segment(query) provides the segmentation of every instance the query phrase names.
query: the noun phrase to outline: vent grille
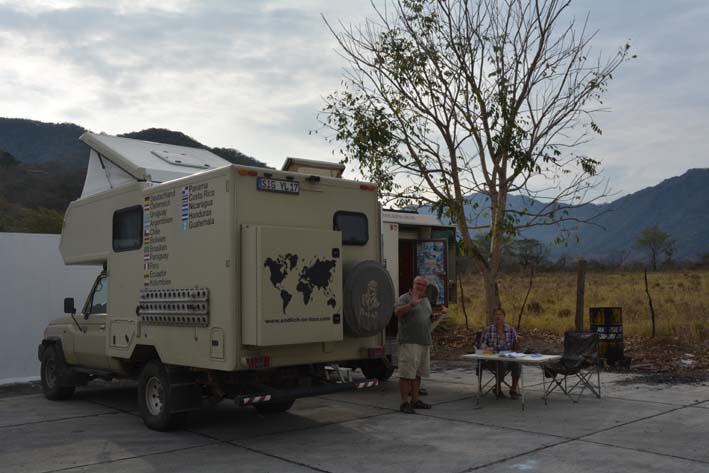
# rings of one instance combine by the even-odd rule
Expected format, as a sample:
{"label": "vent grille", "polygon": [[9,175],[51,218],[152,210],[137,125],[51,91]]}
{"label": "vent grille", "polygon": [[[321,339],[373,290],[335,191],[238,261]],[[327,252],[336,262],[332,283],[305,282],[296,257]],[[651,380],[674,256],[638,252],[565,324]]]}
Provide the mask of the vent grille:
{"label": "vent grille", "polygon": [[190,288],[188,289],[145,289],[141,291],[138,309],[138,314],[143,323],[150,325],[161,325],[195,327],[205,327],[209,325],[209,290],[205,288]]}

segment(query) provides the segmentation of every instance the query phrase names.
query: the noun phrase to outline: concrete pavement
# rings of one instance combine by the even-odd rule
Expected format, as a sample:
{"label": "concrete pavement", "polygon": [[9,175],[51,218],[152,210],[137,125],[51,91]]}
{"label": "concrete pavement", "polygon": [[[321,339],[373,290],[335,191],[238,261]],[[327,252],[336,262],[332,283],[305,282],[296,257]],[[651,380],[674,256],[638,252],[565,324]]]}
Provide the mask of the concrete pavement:
{"label": "concrete pavement", "polygon": [[586,396],[577,404],[555,394],[546,406],[541,399],[540,374],[526,367],[527,407],[523,412],[518,401],[486,398],[476,410],[474,372],[460,369],[436,372],[426,383],[434,409],[407,416],[398,412],[398,387],[395,379],[374,389],[298,400],[288,413],[261,415],[251,408],[237,408],[229,401],[195,414],[183,429],[165,434],[145,429],[135,410],[135,387],[129,382],[106,384],[78,390],[72,401],[52,402],[35,393],[0,398],[0,471],[7,472],[220,472],[305,472],[309,471],[342,472],[506,472],[529,471],[547,472],[670,471],[709,472],[709,385],[643,385],[627,383],[623,375],[603,374],[603,399]]}

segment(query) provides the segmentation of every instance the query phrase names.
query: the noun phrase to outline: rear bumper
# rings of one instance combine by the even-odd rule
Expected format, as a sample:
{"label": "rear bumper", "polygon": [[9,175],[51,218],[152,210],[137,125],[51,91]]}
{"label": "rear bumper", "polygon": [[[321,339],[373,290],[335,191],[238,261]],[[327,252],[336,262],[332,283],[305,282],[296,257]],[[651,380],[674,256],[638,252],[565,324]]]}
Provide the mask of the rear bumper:
{"label": "rear bumper", "polygon": [[241,395],[235,397],[236,404],[240,406],[246,406],[264,402],[274,402],[290,400],[301,398],[318,396],[328,394],[345,391],[359,390],[371,388],[378,385],[379,381],[375,379],[365,379],[367,380],[347,383],[331,383],[304,388],[295,388],[281,391],[265,392]]}

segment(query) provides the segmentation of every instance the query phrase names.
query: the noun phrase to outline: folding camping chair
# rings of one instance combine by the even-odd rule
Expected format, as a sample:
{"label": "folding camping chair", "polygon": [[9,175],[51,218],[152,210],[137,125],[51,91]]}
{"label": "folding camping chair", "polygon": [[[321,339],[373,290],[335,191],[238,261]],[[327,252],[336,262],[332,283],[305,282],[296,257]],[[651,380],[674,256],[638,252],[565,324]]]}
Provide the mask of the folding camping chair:
{"label": "folding camping chair", "polygon": [[[564,342],[564,351],[560,360],[552,364],[544,365],[544,375],[551,380],[545,391],[545,398],[558,388],[576,404],[585,390],[589,389],[597,398],[601,398],[600,372],[602,363],[598,353],[598,334],[587,332],[574,332],[570,331],[565,333]],[[574,397],[574,391],[580,392]],[[592,382],[595,374],[596,383]]]}
{"label": "folding camping chair", "polygon": [[[508,369],[498,373],[498,362],[491,361],[477,360],[476,374],[479,379],[478,381],[481,386],[480,390],[483,396],[494,390],[496,386],[495,380],[500,376],[501,382],[501,386],[504,385],[509,390],[512,386],[504,379],[511,370]],[[482,331],[475,332],[474,348],[478,346],[482,335]],[[491,378],[484,382],[481,380],[485,372],[492,374]]]}

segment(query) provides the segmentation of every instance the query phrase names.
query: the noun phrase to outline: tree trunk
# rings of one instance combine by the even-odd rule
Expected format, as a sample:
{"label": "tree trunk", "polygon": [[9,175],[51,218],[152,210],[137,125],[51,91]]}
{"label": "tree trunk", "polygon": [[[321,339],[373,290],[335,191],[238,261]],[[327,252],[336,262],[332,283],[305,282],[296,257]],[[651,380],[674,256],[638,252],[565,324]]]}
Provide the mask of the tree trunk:
{"label": "tree trunk", "polygon": [[652,330],[652,338],[654,338],[656,334],[655,319],[655,313],[649,289],[649,286],[647,276],[647,268],[644,272],[644,276],[645,290],[647,295],[650,312],[651,316]]}
{"label": "tree trunk", "polygon": [[470,235],[470,230],[468,226],[464,212],[461,207],[457,209],[458,226],[463,238],[463,251],[464,255],[472,255],[477,264],[478,269],[483,278],[485,290],[485,306],[486,310],[485,321],[486,325],[492,324],[494,308],[500,307],[499,295],[497,283],[498,272],[497,267],[491,265],[489,261],[485,259],[476,246]]}
{"label": "tree trunk", "polygon": [[499,296],[498,277],[502,259],[502,252],[504,240],[503,236],[504,232],[502,227],[504,222],[506,203],[506,192],[490,193],[491,207],[491,235],[489,265],[487,274],[483,273],[485,287],[487,316],[486,317],[486,324],[491,324],[494,319],[494,310],[501,306]]}
{"label": "tree trunk", "polygon": [[528,288],[521,306],[520,311],[518,316],[517,329],[519,331],[521,326],[521,322],[525,307],[530,293],[533,285],[534,275],[534,266],[531,266],[530,273],[529,283]]}
{"label": "tree trunk", "polygon": [[457,275],[460,288],[460,301],[464,316],[466,329],[470,328],[469,327],[469,324],[467,312],[465,304],[465,297],[463,287],[462,279],[459,273]]}
{"label": "tree trunk", "polygon": [[482,274],[483,278],[485,293],[486,314],[485,321],[485,326],[492,324],[494,317],[494,309],[501,307],[499,296],[499,291],[497,281],[497,273],[493,273],[492,271],[487,271]]}
{"label": "tree trunk", "polygon": [[576,311],[575,316],[575,331],[583,331],[584,300],[585,292],[585,272],[586,262],[583,258],[579,258],[578,262],[577,277]]}

